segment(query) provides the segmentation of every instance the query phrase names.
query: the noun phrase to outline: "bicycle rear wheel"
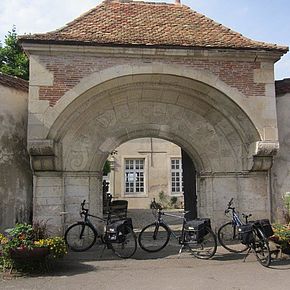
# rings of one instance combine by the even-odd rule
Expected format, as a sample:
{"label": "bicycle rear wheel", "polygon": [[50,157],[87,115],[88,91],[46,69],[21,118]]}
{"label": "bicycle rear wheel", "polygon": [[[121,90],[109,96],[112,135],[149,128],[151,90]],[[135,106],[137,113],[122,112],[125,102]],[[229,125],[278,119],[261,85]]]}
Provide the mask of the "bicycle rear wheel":
{"label": "bicycle rear wheel", "polygon": [[253,230],[253,241],[251,244],[251,246],[253,250],[254,251],[258,262],[262,265],[266,267],[268,267],[270,265],[271,261],[271,252],[269,246],[268,240],[265,236],[261,229],[255,227]]}
{"label": "bicycle rear wheel", "polygon": [[217,240],[216,236],[212,230],[208,227],[206,227],[206,233],[204,237],[199,241],[195,241],[189,242],[187,244],[191,252],[196,258],[203,259],[209,259],[215,255],[217,248]]}
{"label": "bicycle rear wheel", "polygon": [[126,225],[124,227],[124,231],[126,234],[121,238],[121,242],[111,243],[109,243],[108,248],[111,248],[116,255],[121,258],[129,258],[135,254],[137,247],[137,240],[136,235],[132,229],[132,228]]}
{"label": "bicycle rear wheel", "polygon": [[83,222],[79,222],[70,226],[66,231],[65,234],[65,239],[66,243],[71,250],[78,252],[86,251],[87,250],[93,246],[96,240],[96,235],[95,231],[92,226]]}
{"label": "bicycle rear wheel", "polygon": [[144,250],[148,252],[157,252],[164,248],[167,244],[169,241],[171,232],[170,231],[165,225],[157,223],[153,223],[149,225],[148,225],[142,229],[139,235],[138,240],[140,247]]}
{"label": "bicycle rear wheel", "polygon": [[228,222],[220,227],[218,231],[218,240],[222,247],[223,247],[230,252],[239,253],[241,253],[245,251],[249,248],[248,245],[246,245],[242,244],[239,238],[239,237],[236,225],[235,226],[232,222]]}

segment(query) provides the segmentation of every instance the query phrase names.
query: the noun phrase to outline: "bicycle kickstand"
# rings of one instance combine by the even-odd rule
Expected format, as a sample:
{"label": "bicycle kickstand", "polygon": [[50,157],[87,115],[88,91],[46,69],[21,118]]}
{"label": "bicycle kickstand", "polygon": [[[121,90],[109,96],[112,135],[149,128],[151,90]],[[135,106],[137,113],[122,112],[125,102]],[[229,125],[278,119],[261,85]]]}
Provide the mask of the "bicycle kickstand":
{"label": "bicycle kickstand", "polygon": [[181,245],[179,252],[179,254],[178,258],[182,257],[181,256],[182,250],[183,252],[184,245],[185,244]]}
{"label": "bicycle kickstand", "polygon": [[250,246],[243,260],[243,262],[245,262],[247,257],[248,257],[251,251],[251,247]]}
{"label": "bicycle kickstand", "polygon": [[100,255],[100,258],[102,258],[104,252],[107,246],[108,245],[104,245]]}

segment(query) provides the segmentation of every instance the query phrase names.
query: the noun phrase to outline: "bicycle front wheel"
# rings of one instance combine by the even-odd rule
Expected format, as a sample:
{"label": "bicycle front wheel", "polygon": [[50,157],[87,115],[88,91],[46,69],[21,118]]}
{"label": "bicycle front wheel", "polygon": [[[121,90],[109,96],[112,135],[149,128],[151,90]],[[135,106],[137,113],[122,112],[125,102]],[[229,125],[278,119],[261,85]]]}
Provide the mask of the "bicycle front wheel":
{"label": "bicycle front wheel", "polygon": [[269,246],[268,240],[265,236],[261,229],[255,227],[253,230],[253,241],[251,244],[251,246],[253,250],[254,251],[258,262],[262,265],[266,267],[268,267],[270,265],[271,261],[271,252]]}
{"label": "bicycle front wheel", "polygon": [[228,222],[220,227],[218,231],[218,240],[222,247],[223,247],[230,252],[238,253],[242,253],[248,249],[248,245],[246,245],[242,244],[239,238],[239,237],[236,225],[235,226],[232,222]]}
{"label": "bicycle front wheel", "polygon": [[65,239],[66,243],[71,250],[78,252],[86,251],[87,250],[93,246],[96,240],[96,234],[94,229],[90,225],[83,222],[82,222],[71,225],[66,231],[65,234]]}
{"label": "bicycle front wheel", "polygon": [[187,245],[189,248],[191,252],[196,258],[203,259],[209,259],[215,255],[217,248],[217,240],[216,236],[212,230],[208,227],[207,226],[205,230],[206,232],[204,236],[200,241],[196,241],[188,242]]}
{"label": "bicycle front wheel", "polygon": [[136,251],[137,247],[137,240],[136,235],[132,229],[132,228],[126,225],[124,227],[124,231],[126,234],[122,237],[120,237],[120,242],[112,243],[109,244],[109,246],[118,257],[126,259],[127,258],[131,258],[129,257],[133,256]]}
{"label": "bicycle front wheel", "polygon": [[140,247],[144,250],[148,252],[157,252],[164,248],[167,244],[169,241],[171,232],[170,231],[165,225],[157,223],[153,223],[149,225],[148,225],[142,229],[139,235],[138,240]]}

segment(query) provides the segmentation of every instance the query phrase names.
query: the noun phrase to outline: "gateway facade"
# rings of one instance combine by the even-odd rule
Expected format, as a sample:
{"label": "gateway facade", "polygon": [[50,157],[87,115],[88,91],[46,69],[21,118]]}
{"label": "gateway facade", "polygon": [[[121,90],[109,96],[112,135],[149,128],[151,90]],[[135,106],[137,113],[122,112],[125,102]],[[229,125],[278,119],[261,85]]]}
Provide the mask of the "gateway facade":
{"label": "gateway facade", "polygon": [[[81,200],[89,199],[91,211],[100,214],[102,210],[102,168],[110,153],[126,141],[147,137],[167,140],[181,147],[190,157],[196,169],[197,207],[199,216],[209,216],[218,225],[224,217],[224,208],[228,200],[233,196],[240,211],[250,211],[257,217],[276,217],[273,207],[274,195],[271,190],[269,174],[273,159],[279,148],[274,79],[274,64],[289,48],[251,40],[213,21],[181,4],[152,3],[120,1],[106,1],[59,30],[43,34],[21,36],[21,44],[30,57],[30,72],[28,132],[28,145],[34,176],[34,220],[46,220],[57,231],[62,231],[64,226],[76,218]],[[59,212],[70,212],[66,217]]]}

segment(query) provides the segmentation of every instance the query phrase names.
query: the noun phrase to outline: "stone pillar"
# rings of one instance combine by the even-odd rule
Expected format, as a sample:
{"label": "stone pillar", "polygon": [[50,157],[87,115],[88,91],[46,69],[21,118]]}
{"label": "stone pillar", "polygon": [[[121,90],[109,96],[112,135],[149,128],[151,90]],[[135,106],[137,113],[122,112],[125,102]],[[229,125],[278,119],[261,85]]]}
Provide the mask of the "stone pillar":
{"label": "stone pillar", "polygon": [[86,206],[90,208],[90,213],[94,215],[102,216],[102,176],[100,172],[37,172],[34,176],[34,222],[46,222],[50,233],[58,234],[62,235],[68,225],[73,223],[79,220],[80,205],[83,200],[86,200]]}
{"label": "stone pillar", "polygon": [[38,172],[34,175],[33,182],[34,180],[33,197],[33,222],[47,223],[47,227],[50,234],[55,234],[62,235],[64,230],[63,225],[63,218],[61,214],[65,210],[64,206],[63,183],[63,178],[62,173],[56,172]]}
{"label": "stone pillar", "polygon": [[91,213],[95,215],[102,216],[103,210],[103,196],[102,191],[103,193],[102,186],[102,172],[90,172],[89,181],[89,195],[90,209]]}
{"label": "stone pillar", "polygon": [[[83,200],[86,200],[86,204],[85,207],[89,208],[91,214],[99,216],[102,216],[102,174],[99,172],[64,172],[64,209],[65,213],[63,222],[65,227],[75,222],[80,219],[79,213],[80,211],[80,205]],[[92,220],[93,222],[96,220]]]}
{"label": "stone pillar", "polygon": [[198,197],[198,215],[201,217],[208,217],[212,219],[213,228],[216,229],[223,223],[229,219],[223,214],[230,199],[234,197],[234,204],[238,212],[243,213],[252,214],[254,219],[270,218],[270,214],[268,190],[268,176],[267,172],[216,172],[214,173],[201,173],[198,179],[199,188]]}
{"label": "stone pillar", "polygon": [[90,208],[90,213],[94,215],[102,216],[102,172],[80,171],[63,171],[62,167],[61,146],[53,140],[31,140],[29,143],[29,151],[31,156],[34,173],[34,221],[42,221],[47,223],[50,233],[59,234],[63,234],[67,226],[79,220],[80,205],[83,200],[86,200],[86,206]]}

